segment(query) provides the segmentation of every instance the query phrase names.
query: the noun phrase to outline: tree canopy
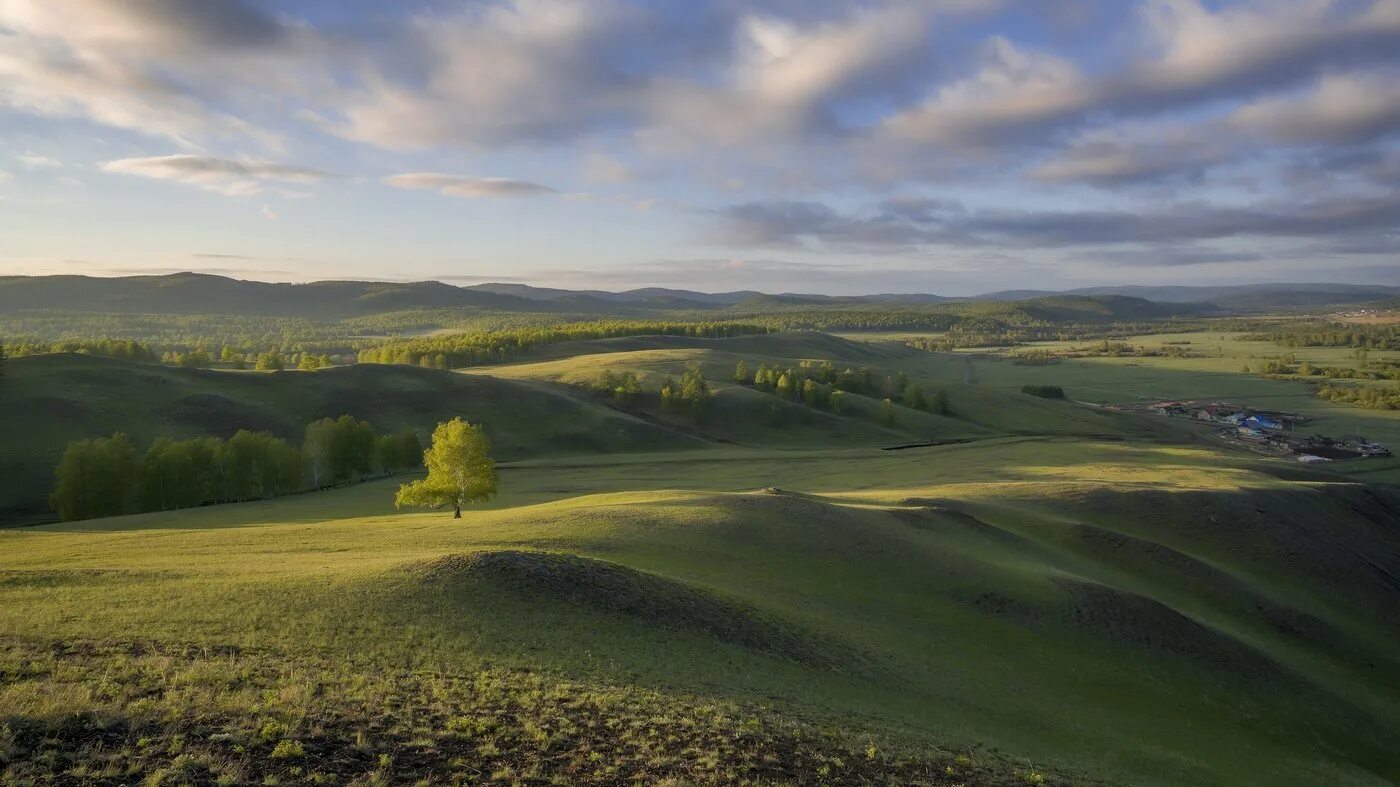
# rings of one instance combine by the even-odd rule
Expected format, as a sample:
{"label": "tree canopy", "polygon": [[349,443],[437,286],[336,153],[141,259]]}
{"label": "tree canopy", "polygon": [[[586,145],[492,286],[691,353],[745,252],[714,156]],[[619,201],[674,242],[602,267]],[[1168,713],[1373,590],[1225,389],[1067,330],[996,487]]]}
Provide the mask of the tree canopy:
{"label": "tree canopy", "polygon": [[473,425],[458,417],[450,421],[439,423],[433,432],[431,446],[423,455],[423,460],[428,469],[428,477],[400,486],[395,499],[395,507],[418,506],[438,508],[450,506],[454,509],[454,518],[461,518],[461,507],[490,500],[497,492],[498,477],[490,456],[490,444],[481,425]]}
{"label": "tree canopy", "polygon": [[124,433],[116,433],[109,437],[76,441],[68,445],[56,469],[57,485],[49,501],[64,520],[70,520],[119,515],[127,512],[131,502],[138,466],[135,450],[129,438]]}

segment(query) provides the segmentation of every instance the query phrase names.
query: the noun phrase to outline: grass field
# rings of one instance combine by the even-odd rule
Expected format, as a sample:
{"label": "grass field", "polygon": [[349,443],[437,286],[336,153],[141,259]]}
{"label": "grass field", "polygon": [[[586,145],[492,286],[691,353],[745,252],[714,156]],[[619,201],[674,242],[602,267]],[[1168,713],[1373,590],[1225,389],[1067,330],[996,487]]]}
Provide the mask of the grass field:
{"label": "grass field", "polygon": [[[929,380],[971,376],[979,387],[1002,391],[1018,391],[1023,384],[1061,384],[1072,399],[1101,404],[1116,404],[1164,399],[1185,399],[1226,402],[1253,407],[1301,413],[1313,419],[1302,430],[1334,436],[1360,434],[1400,450],[1400,412],[1371,410],[1319,399],[1313,393],[1317,384],[1295,379],[1272,379],[1240,372],[1243,365],[1291,352],[1300,360],[1318,365],[1353,367],[1356,361],[1345,348],[1304,348],[1289,350],[1270,343],[1239,340],[1239,334],[1184,333],[1137,336],[1122,340],[1131,344],[1155,347],[1173,341],[1192,341],[1181,347],[1204,356],[1192,358],[1154,357],[1091,357],[1067,359],[1048,366],[1018,365],[1002,355],[985,350],[971,350],[955,353],[925,353],[921,359],[901,362],[910,374]],[[1331,471],[1371,481],[1400,483],[1400,458],[1335,463],[1328,467]],[[1043,347],[1051,350],[1093,344],[1089,342],[1051,342],[1031,344],[1016,350]],[[866,334],[862,338],[882,345],[913,334]],[[1371,360],[1400,359],[1400,353],[1379,351],[1370,354]],[[1375,386],[1388,382],[1367,382]]]}
{"label": "grass field", "polygon": [[[455,373],[381,366],[272,376],[151,369],[147,386],[127,381],[133,367],[68,357],[15,361],[4,395],[33,409],[46,373],[74,386],[70,399],[94,410],[75,417],[85,429],[117,414],[151,434],[170,427],[172,404],[218,389],[231,403],[289,408],[288,425],[345,395],[360,396],[385,430],[459,408],[501,436],[501,495],[455,521],[448,514],[395,512],[392,480],[255,502],[0,531],[0,781],[19,783],[543,783],[1386,784],[1399,780],[1400,630],[1393,613],[1400,593],[1400,495],[1394,488],[1217,448],[1192,425],[1021,395],[1024,382],[1063,384],[1075,400],[1265,396],[1298,384],[1216,371],[1078,360],[1039,368],[804,334],[701,340],[653,337],[583,343],[554,359]],[[949,392],[948,416],[901,410],[896,427],[877,426],[861,408],[842,416],[809,409],[783,424],[761,418],[763,393],[725,381],[740,358],[751,364],[831,358],[909,376]],[[713,410],[699,425],[643,405],[623,412],[582,388],[604,369],[631,370],[653,382],[695,363],[715,382]],[[946,444],[887,451],[920,440]]]}

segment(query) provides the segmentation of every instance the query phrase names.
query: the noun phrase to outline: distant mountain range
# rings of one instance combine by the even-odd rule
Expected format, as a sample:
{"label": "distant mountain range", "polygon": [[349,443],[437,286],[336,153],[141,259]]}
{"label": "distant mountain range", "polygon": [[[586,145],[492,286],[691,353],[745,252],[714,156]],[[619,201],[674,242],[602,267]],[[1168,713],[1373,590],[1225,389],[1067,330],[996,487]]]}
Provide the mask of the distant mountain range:
{"label": "distant mountain range", "polygon": [[1038,290],[1008,290],[976,296],[980,300],[1021,300],[1057,294],[1090,295],[1121,295],[1168,303],[1209,303],[1227,310],[1271,309],[1361,303],[1382,300],[1400,295],[1400,287],[1327,283],[1265,283],[1261,284],[1222,286],[1143,286],[1135,285],[1080,288],[1062,293]]}
{"label": "distant mountain range", "polygon": [[977,301],[1004,302],[1072,296],[1091,298],[1117,297],[1197,307],[1177,311],[1195,313],[1211,310],[1246,311],[1357,304],[1400,298],[1400,288],[1374,285],[1285,283],[1230,286],[1127,286],[1082,288],[1063,292],[1036,290],[1008,290],[970,297],[949,297],[923,293],[885,293],[855,296],[783,293],[769,294],[749,290],[715,293],[655,287],[618,292],[548,288],[509,283],[492,283],[461,287],[434,281],[403,283],[363,281],[324,281],[302,284],[270,283],[194,273],[106,278],[84,276],[0,277],[0,314],[29,310],[54,310],[118,313],[231,314],[333,318],[411,309],[470,308],[497,311],[578,313],[618,313],[678,310],[756,309],[830,305],[925,304]]}

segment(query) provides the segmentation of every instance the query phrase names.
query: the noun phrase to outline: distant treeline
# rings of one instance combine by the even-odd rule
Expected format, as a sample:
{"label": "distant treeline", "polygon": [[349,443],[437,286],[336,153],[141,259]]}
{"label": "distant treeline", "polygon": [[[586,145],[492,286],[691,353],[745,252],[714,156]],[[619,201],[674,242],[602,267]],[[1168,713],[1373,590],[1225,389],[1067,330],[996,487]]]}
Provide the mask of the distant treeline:
{"label": "distant treeline", "polygon": [[[329,356],[334,364],[356,360],[436,365],[441,354],[443,363],[452,366],[499,362],[545,342],[649,333],[689,333],[689,326],[711,326],[698,335],[734,335],[716,331],[715,325],[750,331],[820,330],[937,332],[946,334],[937,341],[948,347],[995,346],[1050,339],[1069,340],[1122,336],[1158,330],[1171,317],[1173,331],[1197,329],[1201,322],[1182,322],[1165,306],[1135,299],[1064,296],[1014,302],[868,303],[809,303],[778,298],[713,309],[653,309],[637,316],[638,305],[620,306],[627,316],[601,317],[597,311],[521,312],[475,306],[412,308],[336,318],[232,314],[131,314],[33,310],[0,315],[0,334],[35,347],[65,341],[89,342],[106,337],[131,337],[160,357],[175,358],[206,352],[217,365],[231,363],[220,356],[230,347],[250,366],[260,354]],[[437,331],[451,336],[426,337]]]}
{"label": "distant treeline", "polygon": [[1369,360],[1369,349],[1357,348],[1350,354],[1358,363],[1354,366],[1318,366],[1305,361],[1300,362],[1292,352],[1278,357],[1265,359],[1259,363],[1242,365],[1243,373],[1254,373],[1266,376],[1291,376],[1295,375],[1307,377],[1320,376],[1332,379],[1400,380],[1400,362],[1387,359]]}
{"label": "distant treeline", "polygon": [[354,481],[373,473],[384,474],[421,465],[423,446],[413,430],[379,436],[370,423],[345,415],[337,419],[326,418],[308,425],[300,448],[270,433],[241,430],[227,440],[212,437],[183,440],[157,439],[141,456],[125,433],[69,443],[56,469],[57,483],[49,501],[64,521],[133,513],[177,509],[213,503],[262,499]]}
{"label": "distant treeline", "polygon": [[1321,385],[1317,392],[1317,396],[1323,399],[1357,406],[1369,409],[1384,410],[1400,410],[1400,388],[1392,388],[1339,386]]}
{"label": "distant treeline", "polygon": [[946,415],[948,408],[946,392],[941,389],[926,390],[922,387],[909,381],[904,371],[879,378],[867,367],[837,369],[831,361],[816,362],[804,361],[797,367],[783,368],[760,363],[752,378],[748,378],[748,365],[741,361],[735,372],[736,381],[773,394],[784,400],[804,403],[810,407],[830,409],[839,414],[847,408],[846,394],[852,393],[883,400],[891,404],[896,401],[908,408]]}
{"label": "distant treeline", "polygon": [[358,351],[358,361],[362,363],[390,363],[451,368],[508,362],[535,348],[560,342],[646,335],[672,335],[716,338],[767,333],[772,329],[765,325],[740,322],[681,322],[620,320],[571,323],[552,326],[393,340]]}
{"label": "distant treeline", "polygon": [[[908,408],[936,414],[949,414],[947,391],[911,383],[902,371],[893,375],[879,376],[867,367],[838,369],[832,362],[803,361],[796,367],[771,366],[762,362],[752,371],[747,361],[740,361],[734,370],[733,382],[774,395],[767,414],[778,421],[796,405],[829,410],[839,416],[852,408],[848,394],[858,394],[881,401],[874,418],[883,425],[894,426],[896,421],[895,403]],[[616,372],[606,368],[592,385],[595,390],[611,397],[616,404],[623,406],[643,405],[652,395],[663,412],[688,415],[698,423],[704,419],[712,394],[702,369],[697,366],[687,370],[678,381],[666,377],[655,394],[648,394],[636,372]]]}
{"label": "distant treeline", "polygon": [[148,345],[133,339],[105,338],[101,339],[73,339],[48,342],[26,341],[16,341],[0,344],[0,351],[11,357],[20,357],[51,353],[80,353],[113,358],[145,362],[155,362],[159,360],[158,356]]}
{"label": "distant treeline", "polygon": [[1242,336],[1243,340],[1272,342],[1289,348],[1310,347],[1345,347],[1390,350],[1400,349],[1400,325],[1367,325],[1363,324],[1343,325],[1328,323],[1297,326]]}

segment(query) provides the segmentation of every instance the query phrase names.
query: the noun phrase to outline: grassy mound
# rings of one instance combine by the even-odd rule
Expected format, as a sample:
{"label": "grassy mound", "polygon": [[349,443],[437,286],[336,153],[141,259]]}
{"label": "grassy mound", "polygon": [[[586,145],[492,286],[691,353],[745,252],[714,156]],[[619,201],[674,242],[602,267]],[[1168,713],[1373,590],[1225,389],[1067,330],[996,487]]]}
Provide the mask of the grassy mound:
{"label": "grassy mound", "polygon": [[721,599],[713,593],[622,565],[575,555],[509,550],[449,555],[413,565],[410,570],[434,586],[486,585],[489,591],[508,593],[543,604],[569,603],[594,613],[624,616],[644,625],[704,634],[726,643],[810,665],[825,666],[836,662],[810,637],[777,620],[765,619],[756,609],[740,603]]}

